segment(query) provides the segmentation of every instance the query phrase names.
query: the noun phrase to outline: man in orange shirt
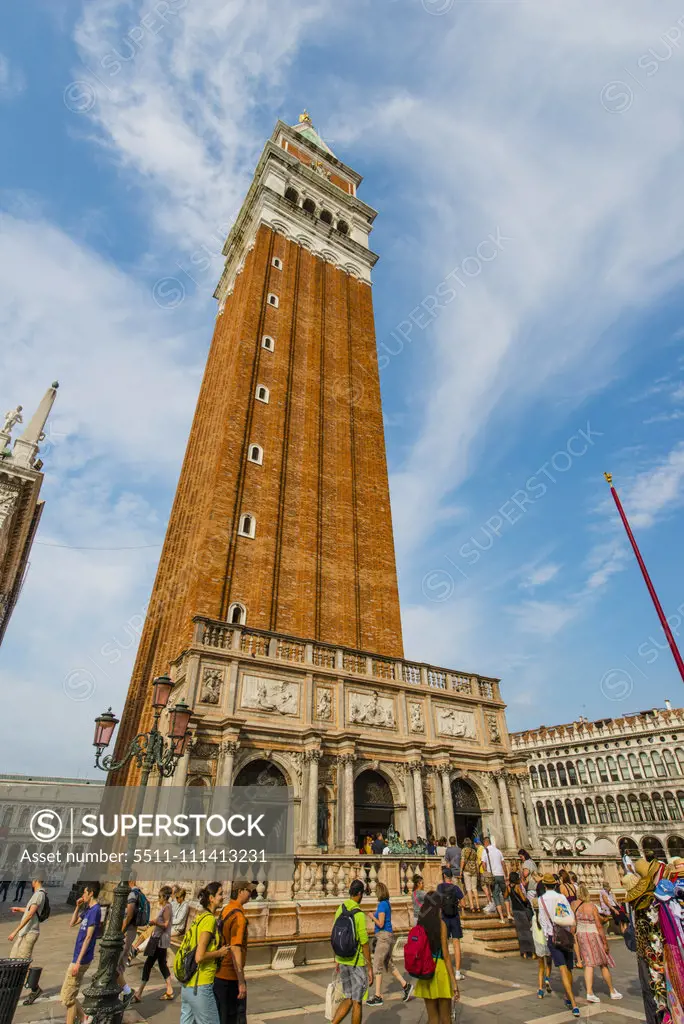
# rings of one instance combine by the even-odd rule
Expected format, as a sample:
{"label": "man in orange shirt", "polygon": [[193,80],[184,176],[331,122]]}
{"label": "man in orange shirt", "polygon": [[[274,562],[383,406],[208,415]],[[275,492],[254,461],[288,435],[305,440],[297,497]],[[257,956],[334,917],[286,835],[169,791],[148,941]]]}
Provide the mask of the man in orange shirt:
{"label": "man in orange shirt", "polygon": [[248,939],[248,924],[243,906],[253,897],[254,885],[249,881],[237,881],[232,884],[231,899],[222,910],[219,925],[224,945],[230,946],[230,951],[221,962],[214,979],[214,993],[218,1007],[221,1024],[247,1024],[245,967]]}

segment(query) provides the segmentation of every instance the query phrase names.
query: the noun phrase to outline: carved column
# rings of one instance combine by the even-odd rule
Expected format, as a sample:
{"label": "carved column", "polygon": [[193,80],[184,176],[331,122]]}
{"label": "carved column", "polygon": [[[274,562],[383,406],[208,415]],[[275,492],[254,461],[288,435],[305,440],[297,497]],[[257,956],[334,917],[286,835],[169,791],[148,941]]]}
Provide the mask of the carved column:
{"label": "carved column", "polygon": [[240,745],[238,740],[235,739],[224,742],[221,746],[221,759],[219,767],[217,783],[218,786],[228,789],[232,788],[233,778],[234,759]]}
{"label": "carved column", "polygon": [[318,766],[321,755],[320,750],[309,750],[305,755],[309,765],[308,806],[308,816],[307,845],[312,848],[318,848]]}
{"label": "carved column", "polygon": [[438,768],[431,766],[430,768],[431,786],[434,803],[435,813],[435,838],[438,839],[446,834],[448,830],[446,818],[446,809],[444,803],[440,772]]}
{"label": "carved column", "polygon": [[426,838],[426,824],[422,782],[421,766],[420,762],[414,762],[411,766],[413,781],[417,835],[413,838]]}
{"label": "carved column", "polygon": [[449,767],[441,769],[441,780],[447,832],[447,839],[456,835],[456,828],[451,788]]}
{"label": "carved column", "polygon": [[506,781],[506,774],[503,770],[495,774],[498,785],[502,815],[502,822],[504,837],[504,847],[508,849],[515,849],[516,843],[509,798]]}
{"label": "carved column", "polygon": [[415,805],[413,783],[410,764],[403,764],[401,767],[403,778],[406,801],[406,819],[405,824],[402,824],[399,830],[404,840],[415,837],[417,833],[415,814]]}
{"label": "carved column", "polygon": [[528,830],[533,848],[537,851],[540,849],[540,840],[537,823],[534,802],[529,781],[526,777],[522,777],[520,781],[523,802],[527,817]]}
{"label": "carved column", "polygon": [[344,839],[345,847],[349,850],[356,850],[354,821],[354,777],[353,770],[355,758],[353,754],[346,754],[341,757],[344,765]]}

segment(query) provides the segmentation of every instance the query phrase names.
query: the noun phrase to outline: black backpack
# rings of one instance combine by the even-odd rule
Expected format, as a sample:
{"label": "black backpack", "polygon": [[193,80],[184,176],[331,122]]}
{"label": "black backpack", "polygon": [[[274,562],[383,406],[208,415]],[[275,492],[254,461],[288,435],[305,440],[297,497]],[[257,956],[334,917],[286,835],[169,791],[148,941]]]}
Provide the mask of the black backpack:
{"label": "black backpack", "polygon": [[349,911],[343,903],[340,913],[333,924],[331,935],[331,944],[335,955],[343,959],[350,959],[356,955],[358,959],[359,943],[356,933],[354,918],[360,912],[359,908]]}
{"label": "black backpack", "polygon": [[38,910],[36,915],[39,923],[43,923],[49,918],[51,910],[49,899],[47,893],[44,889],[40,890],[43,894],[44,898],[41,908]]}
{"label": "black backpack", "polygon": [[456,896],[455,887],[452,885],[444,885],[441,891],[441,907],[443,916],[447,918],[452,918],[457,916],[459,912],[459,901]]}

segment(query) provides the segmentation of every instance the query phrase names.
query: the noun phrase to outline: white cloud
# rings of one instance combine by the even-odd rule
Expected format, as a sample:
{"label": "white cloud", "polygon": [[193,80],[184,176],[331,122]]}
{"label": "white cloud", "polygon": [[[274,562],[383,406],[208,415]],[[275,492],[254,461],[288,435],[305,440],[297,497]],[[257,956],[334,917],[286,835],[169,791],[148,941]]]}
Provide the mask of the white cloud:
{"label": "white cloud", "polygon": [[547,640],[551,639],[576,617],[579,611],[579,606],[574,603],[563,604],[558,602],[530,600],[515,606],[509,606],[506,610],[515,619],[517,627],[521,632],[535,635]]}
{"label": "white cloud", "polygon": [[523,580],[520,585],[522,589],[532,589],[545,584],[554,579],[560,571],[561,566],[554,563],[546,563],[535,567],[529,573]]}
{"label": "white cloud", "polygon": [[26,81],[22,72],[11,64],[9,60],[4,54],[0,53],[0,100],[12,100],[22,93],[26,87]]}
{"label": "white cloud", "polygon": [[678,444],[652,468],[640,473],[626,491],[623,502],[633,528],[648,528],[654,525],[658,516],[681,506],[684,499],[684,442]]}

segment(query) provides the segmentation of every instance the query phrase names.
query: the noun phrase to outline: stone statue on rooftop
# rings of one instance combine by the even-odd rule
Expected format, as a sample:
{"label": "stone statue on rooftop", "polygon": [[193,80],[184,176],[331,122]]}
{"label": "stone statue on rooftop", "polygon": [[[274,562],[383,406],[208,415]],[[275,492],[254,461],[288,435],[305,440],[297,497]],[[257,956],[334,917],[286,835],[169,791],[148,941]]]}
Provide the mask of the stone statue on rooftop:
{"label": "stone statue on rooftop", "polygon": [[6,411],[4,423],[2,430],[3,433],[9,434],[10,435],[15,425],[23,423],[22,410],[23,406],[19,405],[14,409],[7,412]]}

